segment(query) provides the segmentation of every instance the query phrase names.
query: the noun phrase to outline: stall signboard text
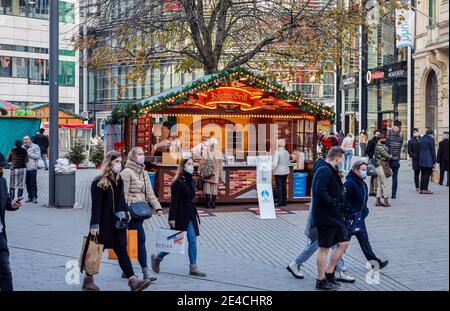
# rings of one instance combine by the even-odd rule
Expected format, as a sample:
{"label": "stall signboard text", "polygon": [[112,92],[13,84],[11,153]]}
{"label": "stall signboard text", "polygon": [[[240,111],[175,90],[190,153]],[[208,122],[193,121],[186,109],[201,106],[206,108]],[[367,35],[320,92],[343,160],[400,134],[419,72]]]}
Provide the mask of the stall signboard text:
{"label": "stall signboard text", "polygon": [[216,109],[218,104],[224,104],[239,105],[242,111],[247,111],[262,108],[259,99],[262,97],[259,95],[252,95],[252,93],[246,90],[238,88],[230,87],[221,87],[219,88],[210,90],[205,93],[199,93],[197,94],[199,98],[196,104],[201,107],[209,109]]}

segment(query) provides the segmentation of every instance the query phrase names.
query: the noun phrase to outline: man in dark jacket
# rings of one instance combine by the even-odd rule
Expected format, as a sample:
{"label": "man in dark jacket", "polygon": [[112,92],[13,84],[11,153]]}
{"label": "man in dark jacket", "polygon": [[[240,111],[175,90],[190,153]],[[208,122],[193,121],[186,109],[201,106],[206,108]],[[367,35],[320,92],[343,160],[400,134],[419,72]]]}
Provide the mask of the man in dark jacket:
{"label": "man in dark jacket", "polygon": [[428,188],[429,183],[432,172],[436,162],[436,158],[435,141],[432,136],[434,131],[430,128],[428,128],[425,135],[421,137],[419,144],[420,144],[420,158],[419,162],[421,170],[421,174],[420,191],[421,194],[434,194]]}
{"label": "man in dark jacket", "polygon": [[449,186],[449,133],[444,131],[443,135],[443,139],[439,144],[438,152],[437,157],[437,163],[439,163],[440,174],[439,183],[442,187],[443,184],[445,171],[446,173],[447,171],[447,186]]}
{"label": "man in dark jacket", "polygon": [[[372,159],[373,161],[373,157],[375,150],[375,145],[376,147],[378,140],[375,138],[381,135],[381,131],[377,129],[377,130],[374,131],[374,135],[367,145],[365,154],[369,159],[369,163]],[[369,197],[370,196],[376,196],[377,188],[377,176],[371,176],[370,183]]]}
{"label": "man in dark jacket", "polygon": [[412,165],[414,173],[414,178],[416,190],[418,193],[420,190],[420,185],[419,181],[420,173],[420,165],[419,161],[420,157],[420,134],[418,129],[414,127],[413,132],[413,136],[408,142],[408,154],[412,161]]}
{"label": "man in dark jacket", "polygon": [[[319,168],[314,175],[312,185],[312,227],[317,227],[319,250],[317,256],[318,278],[316,282],[316,289],[333,290],[337,289],[338,285],[334,274],[336,265],[348,247],[348,242],[349,238],[344,221],[344,194],[345,190],[338,169],[344,160],[344,150],[340,147],[332,147],[327,154],[326,163],[323,167]],[[326,261],[329,249],[337,244],[331,255],[330,263],[327,268]]]}
{"label": "man in dark jacket", "polygon": [[3,175],[3,170],[5,166],[7,166],[4,155],[0,152],[0,291],[13,291],[12,275],[11,272],[9,258],[9,252],[6,235],[5,212],[6,210],[11,211],[17,210],[21,205],[20,200],[18,199],[12,201],[9,195],[6,181]]}
{"label": "man in dark jacket", "polygon": [[47,150],[49,143],[48,137],[44,135],[45,129],[41,128],[32,139],[32,142],[40,147],[41,155],[41,157],[43,161],[45,166],[45,170],[48,170],[48,162],[46,158]]}
{"label": "man in dark jacket", "polygon": [[393,172],[392,181],[392,199],[395,199],[396,197],[398,185],[398,174],[400,166],[400,162],[401,152],[403,145],[403,139],[400,134],[400,128],[397,126],[393,126],[391,133],[388,137],[386,141],[386,145],[388,148],[389,152],[392,156],[390,162],[390,166]]}

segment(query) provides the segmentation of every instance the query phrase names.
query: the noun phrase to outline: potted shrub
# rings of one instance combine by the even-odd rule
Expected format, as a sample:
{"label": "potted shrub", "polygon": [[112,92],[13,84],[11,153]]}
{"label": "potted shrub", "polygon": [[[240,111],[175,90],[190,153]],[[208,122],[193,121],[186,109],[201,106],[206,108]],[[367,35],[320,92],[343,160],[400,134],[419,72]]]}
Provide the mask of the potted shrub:
{"label": "potted shrub", "polygon": [[97,144],[93,149],[90,155],[90,156],[89,160],[95,164],[97,170],[98,169],[100,168],[104,158],[104,146],[101,144]]}
{"label": "potted shrub", "polygon": [[83,144],[77,140],[74,145],[72,149],[67,153],[65,157],[72,163],[76,165],[77,169],[81,163],[86,159],[85,148]]}

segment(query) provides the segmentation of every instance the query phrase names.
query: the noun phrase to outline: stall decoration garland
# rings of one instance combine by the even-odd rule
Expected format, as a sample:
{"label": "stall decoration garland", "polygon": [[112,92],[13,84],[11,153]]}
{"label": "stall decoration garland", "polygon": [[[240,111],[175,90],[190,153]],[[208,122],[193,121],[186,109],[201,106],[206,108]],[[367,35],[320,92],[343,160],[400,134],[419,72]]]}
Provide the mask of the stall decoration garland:
{"label": "stall decoration garland", "polygon": [[299,93],[287,91],[282,85],[268,80],[267,77],[256,75],[250,71],[242,67],[237,67],[230,69],[226,69],[213,75],[208,81],[201,80],[191,83],[184,88],[177,92],[170,93],[155,100],[149,100],[139,103],[120,105],[115,107],[109,120],[109,123],[118,124],[123,117],[135,119],[140,115],[152,112],[156,113],[167,107],[184,103],[189,99],[189,95],[193,95],[200,92],[204,92],[219,87],[222,83],[226,83],[242,81],[249,85],[260,89],[276,97],[295,104],[306,113],[314,114],[320,120],[327,120],[334,123],[335,115],[332,107],[328,107],[321,103],[318,103],[308,99],[303,99]]}

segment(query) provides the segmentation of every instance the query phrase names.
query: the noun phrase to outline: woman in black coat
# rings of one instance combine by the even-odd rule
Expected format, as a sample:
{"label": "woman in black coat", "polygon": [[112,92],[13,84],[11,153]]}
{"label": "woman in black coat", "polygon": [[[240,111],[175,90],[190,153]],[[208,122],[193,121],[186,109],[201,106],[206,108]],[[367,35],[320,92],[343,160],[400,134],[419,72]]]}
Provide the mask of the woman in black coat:
{"label": "woman in black coat", "polygon": [[408,142],[408,154],[411,159],[412,163],[412,167],[414,172],[414,178],[416,190],[418,193],[420,190],[419,178],[420,176],[420,136],[418,128],[414,128],[413,131],[413,136]]}
{"label": "woman in black coat", "polygon": [[442,187],[443,184],[445,171],[446,173],[447,171],[447,186],[449,186],[449,134],[448,132],[444,132],[443,139],[439,144],[439,146],[437,156],[437,163],[439,163],[440,174],[439,183]]}
{"label": "woman in black coat", "polygon": [[[139,291],[148,287],[151,281],[147,280],[140,280],[135,276],[130,259],[127,253],[127,244],[126,229],[116,229],[115,223],[119,220],[128,223],[127,208],[123,191],[123,182],[120,177],[121,165],[122,159],[120,153],[112,151],[107,153],[103,162],[100,176],[93,181],[91,188],[92,205],[90,227],[90,236],[96,236],[99,244],[103,244],[105,249],[113,249],[117,256],[119,264],[128,281],[128,283],[132,291]],[[93,280],[93,276],[87,273],[83,281],[82,290],[95,291],[101,290],[95,284]]]}
{"label": "woman in black coat", "polygon": [[[190,275],[205,277],[207,275],[197,269],[197,236],[199,236],[199,219],[197,210],[192,201],[195,196],[195,185],[192,176],[194,169],[192,159],[182,159],[179,164],[178,169],[171,186],[171,202],[169,214],[169,225],[174,230],[187,231],[188,248],[188,252],[190,264]],[[155,273],[159,273],[160,264],[163,259],[169,253],[161,252],[160,254],[151,256],[152,262],[152,268]]]}

